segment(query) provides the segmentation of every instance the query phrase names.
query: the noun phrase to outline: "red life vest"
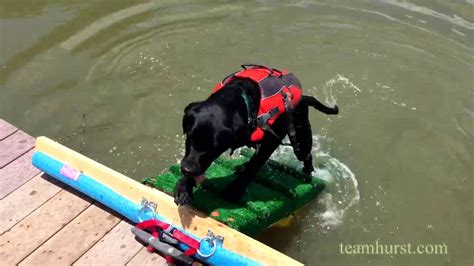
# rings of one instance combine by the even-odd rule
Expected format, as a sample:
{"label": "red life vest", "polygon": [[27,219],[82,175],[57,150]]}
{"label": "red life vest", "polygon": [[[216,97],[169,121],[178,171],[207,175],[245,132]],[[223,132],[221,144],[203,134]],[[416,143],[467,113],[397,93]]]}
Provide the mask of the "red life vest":
{"label": "red life vest", "polygon": [[279,70],[259,65],[241,65],[244,69],[228,76],[221,82],[216,85],[213,92],[214,93],[221,89],[222,87],[235,78],[248,78],[258,83],[261,94],[260,105],[257,116],[257,127],[251,135],[251,141],[254,142],[260,141],[264,135],[264,131],[261,125],[265,123],[271,126],[280,115],[296,106],[301,99],[302,93],[301,84],[295,75],[284,70]]}

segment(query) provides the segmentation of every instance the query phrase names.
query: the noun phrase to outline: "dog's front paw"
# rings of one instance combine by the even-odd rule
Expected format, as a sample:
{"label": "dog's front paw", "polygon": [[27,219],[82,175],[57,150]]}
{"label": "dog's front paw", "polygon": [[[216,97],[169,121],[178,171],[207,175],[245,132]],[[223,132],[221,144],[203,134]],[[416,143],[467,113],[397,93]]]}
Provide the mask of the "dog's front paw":
{"label": "dog's front paw", "polygon": [[181,192],[175,193],[174,200],[175,204],[179,206],[180,205],[184,206],[192,203],[192,194],[191,196],[188,192],[182,191]]}
{"label": "dog's front paw", "polygon": [[332,106],[332,110],[331,114],[334,114],[335,115],[339,113],[339,109],[337,105],[336,104],[333,108]]}
{"label": "dog's front paw", "polygon": [[183,178],[184,179],[179,180],[177,184],[176,185],[174,195],[174,202],[178,205],[187,205],[192,203],[192,194],[193,186],[187,179]]}

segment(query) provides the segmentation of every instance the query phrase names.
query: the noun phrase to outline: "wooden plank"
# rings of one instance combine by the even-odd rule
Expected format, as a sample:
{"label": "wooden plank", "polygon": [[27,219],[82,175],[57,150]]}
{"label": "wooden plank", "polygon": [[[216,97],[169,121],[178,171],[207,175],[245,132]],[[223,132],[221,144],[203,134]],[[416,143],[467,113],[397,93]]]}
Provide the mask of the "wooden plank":
{"label": "wooden plank", "polygon": [[62,184],[53,183],[42,173],[41,173],[0,201],[0,235],[9,229],[44,203],[56,194],[62,189]]}
{"label": "wooden plank", "polygon": [[126,265],[129,266],[164,266],[168,265],[165,259],[161,256],[156,253],[150,253],[145,249],[147,248],[142,248],[136,255],[136,256],[131,259]]}
{"label": "wooden plank", "polygon": [[2,119],[0,119],[0,141],[4,139],[17,131],[18,129],[14,126]]}
{"label": "wooden plank", "polygon": [[58,159],[62,162],[94,178],[99,182],[110,188],[136,204],[140,204],[143,197],[158,204],[160,214],[173,224],[180,227],[197,236],[206,236],[208,228],[217,234],[233,241],[224,241],[223,247],[236,253],[252,259],[265,265],[301,265],[301,263],[275,250],[270,247],[223,224],[214,220],[199,212],[187,207],[177,207],[172,197],[162,192],[139,183],[130,178],[111,169],[64,146],[45,137],[38,137],[36,143],[36,149]]}
{"label": "wooden plank", "polygon": [[32,154],[35,151],[31,150],[30,151],[6,166],[2,169],[0,169],[0,199],[2,199],[16,189],[32,178],[40,173],[40,170],[34,167],[31,163]]}
{"label": "wooden plank", "polygon": [[28,216],[6,233],[0,237],[0,255],[3,265],[10,265],[17,264],[62,228],[88,207],[91,205],[90,200],[86,200],[66,190],[60,192]]}
{"label": "wooden plank", "polygon": [[[131,231],[132,225],[123,220],[108,233],[96,244],[92,248],[82,255],[80,259],[73,264],[75,265],[124,265],[134,257],[139,252],[143,245],[137,241]],[[104,256],[104,254],[115,254],[112,256]]]}
{"label": "wooden plank", "polygon": [[32,264],[45,265],[70,265],[98,241],[121,220],[107,211],[96,205],[91,205],[76,218],[63,228],[46,242],[32,253],[18,265],[28,265]]}
{"label": "wooden plank", "polygon": [[0,169],[4,167],[11,162],[27,152],[34,147],[34,138],[23,132],[23,131],[19,130],[0,142]]}

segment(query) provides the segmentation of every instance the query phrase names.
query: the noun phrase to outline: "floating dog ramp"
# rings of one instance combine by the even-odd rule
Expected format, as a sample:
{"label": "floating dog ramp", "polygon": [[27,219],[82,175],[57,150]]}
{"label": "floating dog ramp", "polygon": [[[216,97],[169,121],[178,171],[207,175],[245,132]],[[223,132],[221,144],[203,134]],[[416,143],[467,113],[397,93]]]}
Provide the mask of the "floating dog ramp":
{"label": "floating dog ramp", "polygon": [[[258,173],[255,181],[250,184],[241,202],[233,203],[223,200],[220,195],[222,191],[236,176],[236,169],[247,162],[253,154],[249,149],[242,149],[240,156],[231,158],[222,156],[215,161],[206,172],[206,180],[195,190],[193,198],[193,205],[200,211],[232,228],[249,235],[257,235],[273,224],[285,218],[315,198],[325,188],[325,184],[320,178],[312,178],[311,182],[303,181],[307,177],[302,173],[273,160],[268,160]],[[179,165],[173,165],[165,172],[155,177],[145,178],[144,183],[172,195],[176,183],[181,177]]]}

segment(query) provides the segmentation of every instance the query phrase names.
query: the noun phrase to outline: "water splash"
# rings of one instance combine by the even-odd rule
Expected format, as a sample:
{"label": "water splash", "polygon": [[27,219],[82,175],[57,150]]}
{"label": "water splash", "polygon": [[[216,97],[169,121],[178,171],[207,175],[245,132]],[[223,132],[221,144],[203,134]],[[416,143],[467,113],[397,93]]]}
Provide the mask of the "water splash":
{"label": "water splash", "polygon": [[[336,74],[335,76],[327,80],[321,88],[325,96],[325,103],[328,105],[333,106],[337,103],[337,99],[340,99],[350,97],[351,99],[344,107],[347,111],[347,107],[354,108],[360,104],[360,101],[369,95],[378,97],[383,102],[387,102],[401,108],[412,111],[417,111],[416,107],[409,104],[403,99],[398,99],[396,92],[396,89],[389,85],[379,82],[375,82],[373,87],[368,87],[363,90],[348,78],[340,74]],[[315,85],[311,89],[313,94],[317,94],[319,90]],[[363,76],[361,80],[368,80],[368,76]],[[342,117],[342,114],[338,115]]]}
{"label": "water splash", "polygon": [[[315,212],[314,216],[319,219],[319,225],[323,230],[327,230],[334,228],[343,224],[346,212],[357,205],[360,199],[360,194],[358,188],[358,182],[353,172],[346,165],[335,158],[330,158],[327,164],[324,165],[320,171],[324,171],[330,174],[331,179],[327,189],[321,196],[319,200],[325,209],[323,212]],[[318,175],[318,171],[316,171],[315,175]]]}
{"label": "water splash", "polygon": [[[318,221],[318,225],[317,230],[322,231],[342,225],[344,221],[346,212],[357,205],[360,199],[360,194],[358,188],[358,182],[354,174],[349,167],[337,159],[333,157],[327,152],[321,150],[321,142],[327,141],[324,136],[313,135],[313,149],[312,153],[314,157],[312,164],[316,166],[312,176],[325,180],[328,185],[326,191],[322,193],[318,200],[318,204],[323,208],[312,209],[307,217],[313,221],[315,217]],[[301,162],[296,159],[291,146],[281,146],[272,154],[271,159],[275,160],[290,167],[301,170],[303,166]],[[288,142],[287,138],[284,142]]]}
{"label": "water splash", "polygon": [[[337,99],[348,97],[351,97],[352,99],[349,104],[353,107],[357,106],[360,102],[359,95],[363,92],[361,88],[355,84],[348,78],[340,74],[336,74],[335,76],[327,80],[322,87],[318,87],[314,86],[310,89],[310,94],[317,95],[320,90],[322,90],[324,94],[325,102],[328,106],[333,106],[337,104]],[[347,108],[347,106],[344,107]]]}
{"label": "water splash", "polygon": [[[355,175],[348,166],[332,156],[326,151],[321,150],[321,143],[329,141],[326,137],[318,135],[313,135],[313,147],[312,151],[315,170],[312,174],[313,178],[318,178],[322,179],[326,182],[327,186],[324,192],[323,191],[318,199],[317,204],[322,206],[322,208],[311,208],[304,219],[310,219],[308,223],[301,223],[310,225],[310,229],[303,230],[312,230],[324,232],[332,228],[335,228],[343,224],[345,220],[345,213],[357,205],[360,199],[360,194],[358,188],[358,182]],[[269,158],[289,167],[301,171],[303,164],[295,157],[292,146],[284,145],[280,145]],[[231,157],[239,159],[240,153],[238,148]],[[289,143],[287,136],[282,143]],[[315,217],[318,220],[316,228],[314,224]]]}

